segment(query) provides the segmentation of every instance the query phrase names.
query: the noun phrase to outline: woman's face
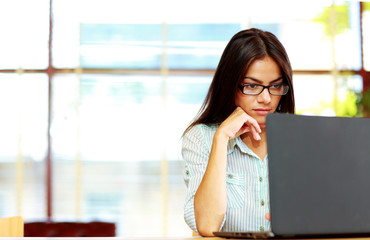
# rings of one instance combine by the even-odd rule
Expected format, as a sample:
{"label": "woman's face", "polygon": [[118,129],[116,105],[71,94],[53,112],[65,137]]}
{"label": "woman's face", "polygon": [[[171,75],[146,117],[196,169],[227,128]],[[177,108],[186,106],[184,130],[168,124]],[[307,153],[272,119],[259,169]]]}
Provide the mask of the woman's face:
{"label": "woman's face", "polygon": [[[236,95],[235,104],[243,109],[247,114],[256,119],[259,124],[261,128],[265,128],[266,115],[274,112],[278,106],[281,96],[274,96],[269,93],[267,87],[258,95],[244,95],[239,89]],[[279,67],[275,61],[271,57],[267,56],[265,57],[254,61],[250,66],[241,84],[258,84],[266,86],[282,83],[283,81],[282,75]]]}

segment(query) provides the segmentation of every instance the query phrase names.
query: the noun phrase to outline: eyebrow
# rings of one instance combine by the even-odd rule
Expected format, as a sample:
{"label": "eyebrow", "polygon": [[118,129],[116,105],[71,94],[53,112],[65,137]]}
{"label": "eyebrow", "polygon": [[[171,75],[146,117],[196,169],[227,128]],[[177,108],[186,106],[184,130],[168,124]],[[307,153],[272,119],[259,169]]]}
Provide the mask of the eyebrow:
{"label": "eyebrow", "polygon": [[[262,81],[252,77],[246,77],[243,79],[250,79],[256,82],[261,84],[262,83],[264,82]],[[280,77],[276,79],[271,81],[270,84],[278,81],[284,78],[282,77]]]}

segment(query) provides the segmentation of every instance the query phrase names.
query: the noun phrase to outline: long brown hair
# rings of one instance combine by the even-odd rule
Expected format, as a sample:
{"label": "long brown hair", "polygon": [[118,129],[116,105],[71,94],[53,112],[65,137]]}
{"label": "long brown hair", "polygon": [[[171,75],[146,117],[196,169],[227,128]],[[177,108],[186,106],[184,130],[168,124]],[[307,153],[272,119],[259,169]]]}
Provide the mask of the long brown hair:
{"label": "long brown hair", "polygon": [[287,94],[282,96],[276,112],[287,113],[294,113],[295,106],[292,79],[292,68],[287,54],[284,47],[274,34],[254,28],[241,31],[234,35],[226,47],[222,55],[204,102],[195,118],[185,131],[186,132],[195,125],[200,124],[213,124],[222,122],[233,112],[236,107],[235,102],[237,87],[241,82],[245,75],[249,67],[254,61],[268,56],[275,60],[282,72],[283,82],[289,85],[289,90]]}

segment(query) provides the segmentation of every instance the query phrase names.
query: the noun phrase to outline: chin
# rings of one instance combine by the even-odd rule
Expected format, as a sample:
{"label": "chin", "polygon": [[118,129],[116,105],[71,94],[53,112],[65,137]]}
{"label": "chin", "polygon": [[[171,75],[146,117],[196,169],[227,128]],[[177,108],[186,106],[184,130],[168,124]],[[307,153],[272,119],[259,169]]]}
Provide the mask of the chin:
{"label": "chin", "polygon": [[266,124],[266,117],[257,117],[256,119],[258,123],[261,128],[265,128]]}

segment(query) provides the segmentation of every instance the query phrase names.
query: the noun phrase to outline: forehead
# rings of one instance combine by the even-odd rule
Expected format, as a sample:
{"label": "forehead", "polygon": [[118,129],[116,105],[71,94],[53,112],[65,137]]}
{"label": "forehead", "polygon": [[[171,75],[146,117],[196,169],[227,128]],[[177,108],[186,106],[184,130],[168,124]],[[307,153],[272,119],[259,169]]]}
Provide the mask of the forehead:
{"label": "forehead", "polygon": [[245,77],[250,77],[250,78],[258,80],[262,82],[269,82],[277,79],[281,77],[282,77],[281,71],[279,66],[271,57],[267,56],[263,58],[255,60],[249,67],[246,73]]}

